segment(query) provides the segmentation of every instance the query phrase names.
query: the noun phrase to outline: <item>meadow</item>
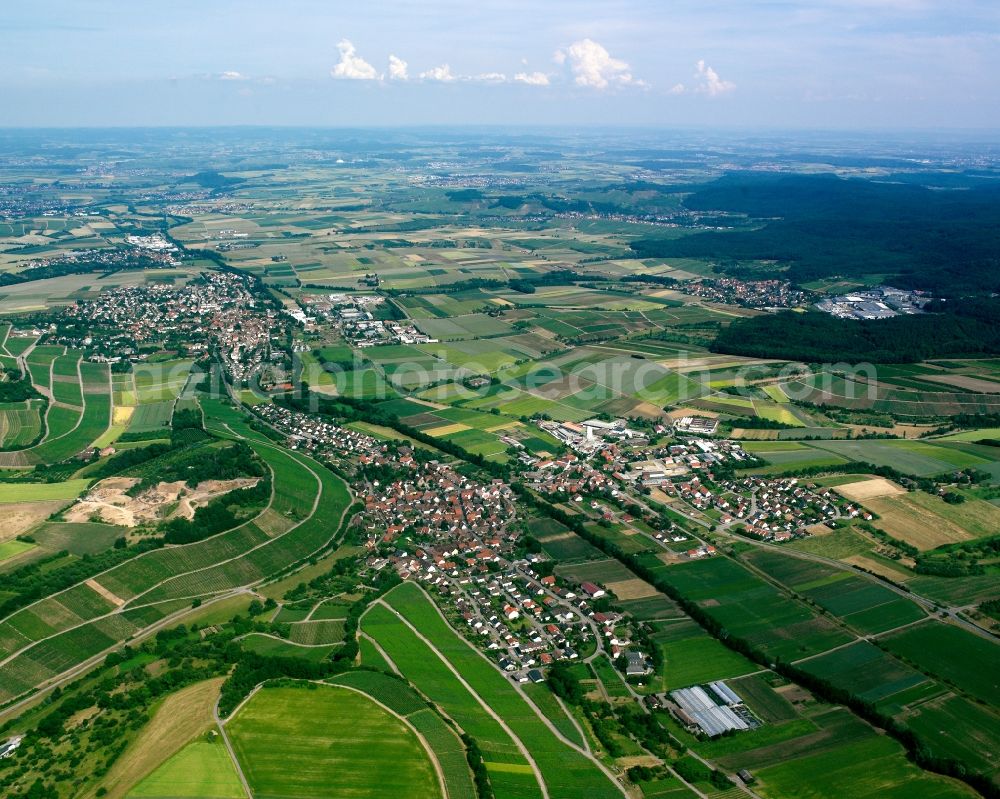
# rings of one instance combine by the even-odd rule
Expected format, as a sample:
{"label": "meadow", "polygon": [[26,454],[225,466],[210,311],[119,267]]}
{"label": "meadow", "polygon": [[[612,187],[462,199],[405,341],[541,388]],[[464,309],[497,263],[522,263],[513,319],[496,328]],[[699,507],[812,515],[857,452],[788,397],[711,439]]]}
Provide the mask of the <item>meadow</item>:
{"label": "meadow", "polygon": [[226,725],[234,750],[254,794],[279,799],[322,799],[343,795],[378,799],[382,797],[442,797],[441,791],[428,755],[411,729],[401,721],[359,693],[328,685],[303,684],[280,687],[263,686]]}
{"label": "meadow", "polygon": [[448,799],[476,799],[476,790],[466,757],[464,745],[456,732],[410,687],[401,679],[370,671],[351,671],[330,680],[334,684],[345,686],[361,691],[405,718],[424,738],[430,746],[442,770]]}
{"label": "meadow", "polygon": [[127,799],[243,799],[245,793],[228,752],[220,737],[213,740],[200,740],[189,743],[179,752],[170,758],[128,792]]}

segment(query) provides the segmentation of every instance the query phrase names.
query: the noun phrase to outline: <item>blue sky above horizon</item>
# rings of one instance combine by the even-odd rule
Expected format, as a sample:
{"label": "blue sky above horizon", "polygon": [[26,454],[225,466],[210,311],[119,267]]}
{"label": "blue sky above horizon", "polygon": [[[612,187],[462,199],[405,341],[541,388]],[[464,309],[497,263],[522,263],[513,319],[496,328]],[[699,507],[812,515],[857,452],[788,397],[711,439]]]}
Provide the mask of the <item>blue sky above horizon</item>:
{"label": "blue sky above horizon", "polygon": [[122,0],[7,0],[0,25],[0,101],[4,110],[2,126],[290,124],[294,125],[631,125],[820,128],[1000,128],[1000,3],[995,0],[700,0],[534,0],[386,0],[370,4],[317,0],[173,0],[169,3],[126,2]]}

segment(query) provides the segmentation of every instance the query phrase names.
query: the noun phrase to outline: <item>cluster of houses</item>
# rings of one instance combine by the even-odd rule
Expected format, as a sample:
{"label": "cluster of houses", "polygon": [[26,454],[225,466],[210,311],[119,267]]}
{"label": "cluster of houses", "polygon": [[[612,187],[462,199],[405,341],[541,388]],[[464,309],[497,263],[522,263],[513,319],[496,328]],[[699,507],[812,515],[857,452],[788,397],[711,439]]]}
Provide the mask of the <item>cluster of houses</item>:
{"label": "cluster of houses", "polygon": [[804,484],[795,478],[767,478],[751,476],[739,479],[724,481],[718,485],[722,492],[716,500],[717,507],[724,511],[720,520],[722,524],[740,523],[744,534],[763,540],[781,542],[790,540],[794,537],[808,534],[808,528],[818,523],[832,523],[835,519],[860,517],[870,521],[873,517],[869,511],[847,501],[830,489],[810,483]]}
{"label": "cluster of houses", "polygon": [[792,286],[790,282],[776,279],[768,280],[747,281],[728,277],[697,280],[685,283],[682,289],[684,293],[714,302],[751,308],[765,309],[799,307],[810,301],[812,294]]}
{"label": "cluster of houses", "polygon": [[376,439],[369,435],[340,426],[321,418],[270,403],[261,403],[253,408],[254,413],[270,425],[284,434],[289,449],[302,451],[319,458],[330,460],[354,459],[360,463],[374,463],[378,464],[399,463],[402,458],[412,462],[412,457],[407,454],[401,456],[398,450],[394,452],[386,442]]}
{"label": "cluster of houses", "polygon": [[522,682],[544,680],[543,668],[558,660],[577,660],[582,650],[606,649],[613,657],[626,657],[625,667],[637,675],[649,673],[645,655],[629,650],[622,614],[596,611],[590,605],[605,596],[604,588],[588,582],[580,584],[537,571],[542,557],[522,549],[513,493],[504,481],[479,482],[457,474],[450,466],[433,461],[418,464],[404,457],[397,462],[409,472],[391,483],[365,482],[363,492],[369,551],[368,566],[372,569],[394,568],[402,578],[418,581],[437,594],[445,609],[512,679]]}
{"label": "cluster of houses", "polygon": [[572,453],[567,453],[559,457],[540,460],[534,463],[531,470],[522,473],[521,478],[527,485],[540,493],[554,496],[569,501],[582,502],[584,494],[618,496],[620,491],[612,473],[597,469],[587,461]]}
{"label": "cluster of houses", "polygon": [[51,257],[32,259],[23,263],[24,270],[42,267],[70,266],[74,264],[83,263],[91,267],[99,267],[106,271],[143,268],[150,269],[175,267],[179,265],[176,249],[171,246],[163,249],[133,247],[110,247],[62,251]]}
{"label": "cluster of houses", "polygon": [[211,200],[176,203],[166,206],[165,210],[168,214],[193,217],[213,214],[238,216],[255,210],[256,204],[251,201],[228,199],[211,199]]}
{"label": "cluster of houses", "polygon": [[93,299],[79,301],[64,310],[55,340],[68,346],[81,347],[93,353],[93,359],[111,362],[140,359],[140,350],[154,344],[183,348],[192,356],[206,352],[206,340],[211,342],[234,381],[243,383],[262,366],[282,357],[283,326],[274,307],[258,302],[246,277],[226,272],[208,272],[183,287],[168,285],[123,286],[102,293]]}
{"label": "cluster of houses", "polygon": [[[513,491],[501,480],[482,483],[460,475],[449,466],[435,461],[417,463],[410,455],[394,459],[394,464],[409,469],[403,478],[390,483],[367,482],[364,487],[365,516],[370,534],[370,545],[391,544],[404,535],[408,541],[427,546],[425,554],[441,556],[424,562],[438,571],[437,559],[451,565],[457,552],[486,571],[502,545],[511,543],[510,523],[516,518]],[[404,557],[393,562],[402,575],[409,572],[409,561]],[[367,459],[363,455],[360,460],[363,465]]]}

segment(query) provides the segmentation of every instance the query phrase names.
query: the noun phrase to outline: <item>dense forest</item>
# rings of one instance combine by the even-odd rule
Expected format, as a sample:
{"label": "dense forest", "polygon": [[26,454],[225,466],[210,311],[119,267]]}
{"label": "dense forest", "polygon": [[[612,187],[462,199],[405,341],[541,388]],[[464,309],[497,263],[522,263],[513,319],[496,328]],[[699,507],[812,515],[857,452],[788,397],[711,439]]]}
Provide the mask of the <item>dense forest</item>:
{"label": "dense forest", "polygon": [[22,402],[28,399],[41,398],[41,394],[35,389],[27,375],[21,375],[17,370],[10,370],[0,367],[0,402],[7,403]]}
{"label": "dense forest", "polygon": [[[799,284],[834,276],[861,278],[885,274],[885,282],[905,288],[924,289],[944,298],[1000,291],[1000,187],[969,179],[963,190],[943,190],[899,182],[886,183],[829,176],[771,175],[735,172],[693,192],[683,203],[689,210],[699,212],[725,212],[758,221],[761,226],[756,230],[712,231],[679,238],[644,238],[631,243],[638,257],[700,257],[718,260],[722,271],[744,275],[755,261],[775,261],[777,274]],[[755,274],[760,277],[763,271],[756,265]]]}
{"label": "dense forest", "polygon": [[790,311],[741,319],[722,329],[711,347],[712,351],[755,357],[774,358],[811,362],[834,362],[909,363],[932,358],[968,356],[1000,353],[1000,299],[978,299],[946,303],[936,302],[929,306],[933,313],[878,320],[844,320],[819,312],[798,313]]}

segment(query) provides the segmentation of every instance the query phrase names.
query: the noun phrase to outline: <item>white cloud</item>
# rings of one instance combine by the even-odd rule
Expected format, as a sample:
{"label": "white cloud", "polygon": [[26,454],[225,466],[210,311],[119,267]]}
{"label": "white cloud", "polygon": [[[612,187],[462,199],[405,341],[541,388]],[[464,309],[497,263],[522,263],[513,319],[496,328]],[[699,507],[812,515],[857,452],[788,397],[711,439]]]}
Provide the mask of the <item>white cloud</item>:
{"label": "white cloud", "polygon": [[682,83],[677,83],[667,92],[672,95],[676,95],[683,94],[686,90],[686,86]]}
{"label": "white cloud", "polygon": [[219,80],[236,81],[246,80],[248,77],[237,71],[223,71],[218,77]]}
{"label": "white cloud", "polygon": [[442,82],[454,82],[457,78],[451,71],[451,67],[447,64],[442,65],[420,73],[419,78],[423,80]]}
{"label": "white cloud", "polygon": [[530,73],[522,72],[514,75],[514,82],[522,83],[533,86],[547,86],[551,83],[547,74],[540,72],[534,72]]}
{"label": "white cloud", "polygon": [[557,50],[553,57],[557,64],[568,63],[576,84],[580,86],[601,90],[614,86],[623,86],[627,85],[642,86],[646,84],[635,78],[631,73],[629,64],[622,60],[612,57],[604,46],[588,38],[573,43],[565,51]]}
{"label": "white cloud", "polygon": [[399,80],[403,81],[408,80],[408,65],[406,61],[390,53],[389,58],[389,78],[392,80]]}
{"label": "white cloud", "polygon": [[331,71],[332,77],[340,79],[365,80],[381,80],[380,76],[373,66],[358,55],[355,47],[351,41],[343,39],[337,45],[340,55],[340,60]]}
{"label": "white cloud", "polygon": [[503,83],[507,82],[507,77],[505,73],[495,72],[487,72],[468,77],[468,80],[487,83]]}
{"label": "white cloud", "polygon": [[721,79],[717,72],[702,60],[697,61],[697,70],[694,77],[699,81],[695,91],[714,97],[730,92],[736,88],[736,84],[730,81]]}

